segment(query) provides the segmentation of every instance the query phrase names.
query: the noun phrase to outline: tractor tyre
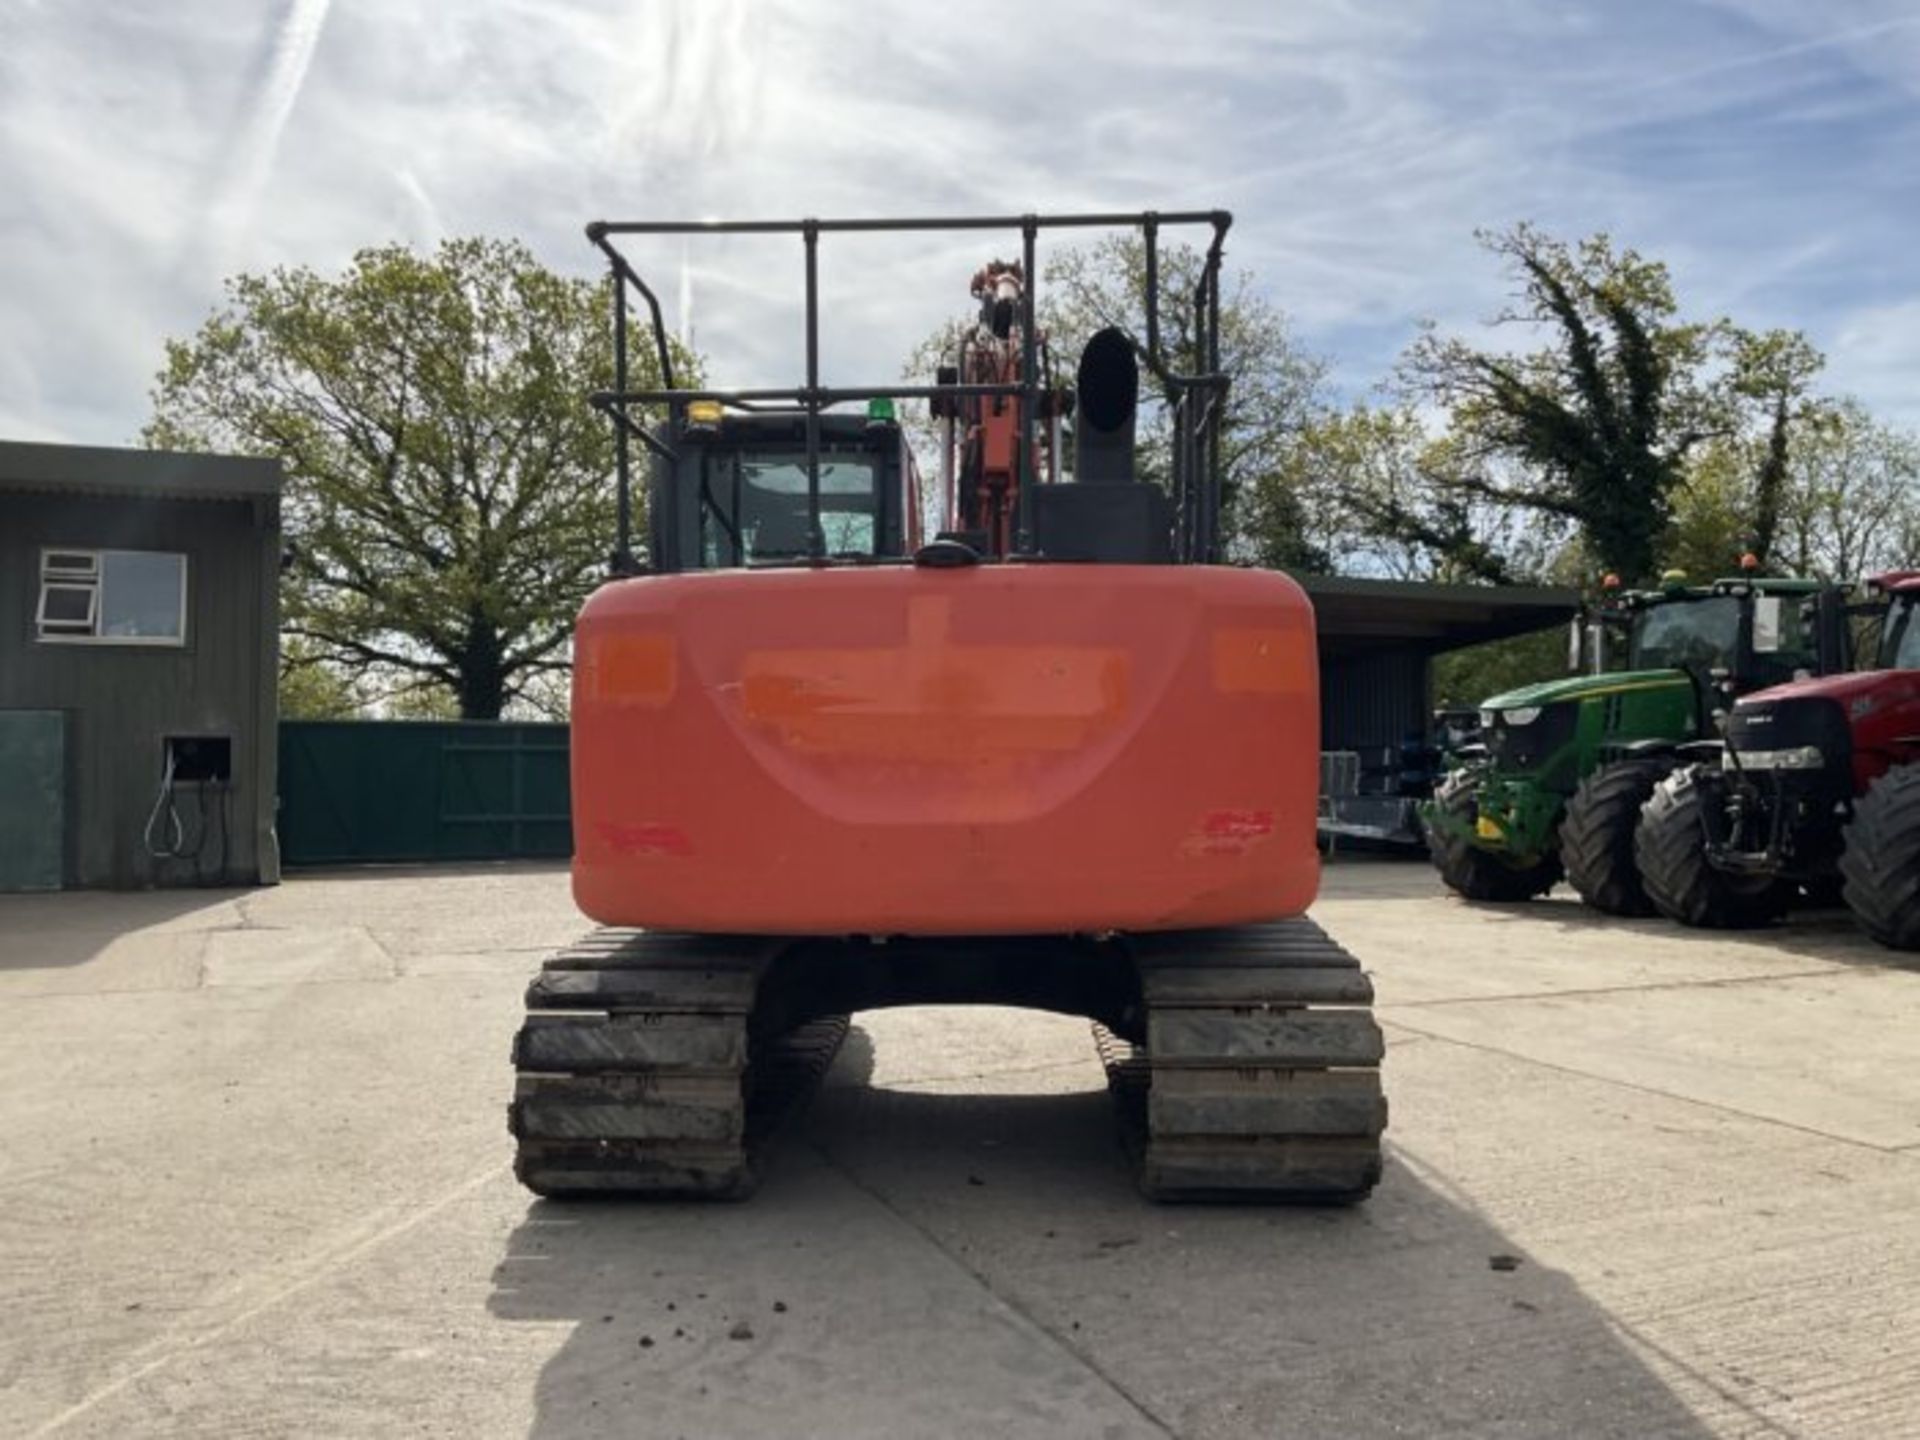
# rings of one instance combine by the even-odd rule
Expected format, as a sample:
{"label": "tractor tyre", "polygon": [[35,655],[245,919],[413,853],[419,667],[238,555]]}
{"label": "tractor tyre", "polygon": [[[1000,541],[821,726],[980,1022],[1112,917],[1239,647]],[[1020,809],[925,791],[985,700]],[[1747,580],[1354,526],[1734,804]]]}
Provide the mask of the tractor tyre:
{"label": "tractor tyre", "polygon": [[1560,851],[1568,880],[1588,905],[1604,913],[1619,916],[1648,916],[1655,912],[1643,886],[1635,856],[1635,836],[1642,809],[1660,783],[1677,768],[1679,762],[1670,756],[1619,761],[1596,770],[1580,783],[1568,803],[1560,829]]}
{"label": "tractor tyre", "polygon": [[1708,861],[1701,819],[1706,789],[1704,766],[1679,770],[1659,784],[1644,807],[1635,835],[1635,854],[1646,894],[1660,913],[1687,926],[1720,929],[1758,928],[1778,921],[1788,909],[1793,888],[1775,877],[1743,876],[1716,868]]}
{"label": "tractor tyre", "polygon": [[1463,773],[1448,777],[1435,794],[1435,806],[1454,823],[1449,826],[1435,826],[1428,829],[1429,852],[1445,884],[1469,900],[1498,903],[1518,903],[1546,894],[1562,876],[1558,854],[1550,854],[1529,864],[1514,863],[1498,852],[1478,847],[1458,831],[1471,828],[1477,786],[1471,776]]}
{"label": "tractor tyre", "polygon": [[1841,862],[1845,901],[1863,928],[1879,943],[1897,950],[1920,951],[1920,764],[1908,764],[1891,770],[1874,782],[1854,807],[1854,814],[1845,829]]}

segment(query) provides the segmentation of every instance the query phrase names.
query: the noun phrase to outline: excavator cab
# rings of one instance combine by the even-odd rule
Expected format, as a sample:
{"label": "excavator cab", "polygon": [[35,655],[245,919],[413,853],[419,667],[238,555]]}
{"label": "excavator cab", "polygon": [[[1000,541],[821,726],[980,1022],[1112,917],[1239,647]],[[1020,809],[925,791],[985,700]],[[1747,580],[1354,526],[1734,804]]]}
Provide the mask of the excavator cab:
{"label": "excavator cab", "polygon": [[899,425],[881,410],[865,416],[824,415],[819,420],[817,516],[810,508],[806,421],[798,413],[728,413],[711,401],[672,427],[671,455],[656,456],[650,493],[648,550],[652,569],[660,573],[802,563],[904,560],[918,543],[920,524],[913,460]]}

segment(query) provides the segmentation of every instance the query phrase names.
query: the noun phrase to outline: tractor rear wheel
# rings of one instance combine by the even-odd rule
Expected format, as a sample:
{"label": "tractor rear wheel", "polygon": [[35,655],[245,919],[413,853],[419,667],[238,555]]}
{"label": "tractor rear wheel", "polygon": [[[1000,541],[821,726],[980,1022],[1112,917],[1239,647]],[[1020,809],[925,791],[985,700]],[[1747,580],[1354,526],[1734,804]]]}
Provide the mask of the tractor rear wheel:
{"label": "tractor rear wheel", "polygon": [[1898,950],[1920,950],[1920,764],[1910,764],[1891,770],[1874,783],[1857,803],[1844,833],[1844,849],[1840,863],[1846,902],[1863,928],[1879,943]]}
{"label": "tractor rear wheel", "polygon": [[1635,835],[1642,809],[1658,785],[1678,766],[1675,758],[1664,756],[1620,761],[1596,770],[1580,783],[1568,803],[1560,829],[1560,850],[1568,880],[1587,904],[1609,915],[1648,916],[1655,910],[1643,887],[1635,855]]}
{"label": "tractor rear wheel", "polygon": [[1444,882],[1468,900],[1515,904],[1547,893],[1562,875],[1558,854],[1550,854],[1529,863],[1514,862],[1502,854],[1476,845],[1470,838],[1476,812],[1477,782],[1465,772],[1450,776],[1435,793],[1435,805],[1444,818],[1443,823],[1428,828],[1429,851]]}
{"label": "tractor rear wheel", "polygon": [[1676,771],[1657,786],[1642,812],[1635,836],[1635,854],[1646,893],[1660,913],[1687,926],[1723,929],[1755,928],[1773,923],[1786,913],[1792,888],[1776,877],[1742,875],[1719,869],[1708,860],[1701,816],[1712,787],[1702,766]]}

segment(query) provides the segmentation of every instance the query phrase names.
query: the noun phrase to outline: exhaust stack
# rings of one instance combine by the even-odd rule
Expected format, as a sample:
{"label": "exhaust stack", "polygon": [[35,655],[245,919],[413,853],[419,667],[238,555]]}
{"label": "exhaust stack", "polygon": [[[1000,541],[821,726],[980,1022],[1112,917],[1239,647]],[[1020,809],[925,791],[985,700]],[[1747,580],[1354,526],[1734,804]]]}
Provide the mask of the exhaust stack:
{"label": "exhaust stack", "polygon": [[1136,480],[1134,457],[1139,370],[1131,342],[1122,330],[1110,326],[1091,337],[1084,349],[1077,370],[1077,400],[1074,425],[1074,479],[1079,483],[1126,483]]}

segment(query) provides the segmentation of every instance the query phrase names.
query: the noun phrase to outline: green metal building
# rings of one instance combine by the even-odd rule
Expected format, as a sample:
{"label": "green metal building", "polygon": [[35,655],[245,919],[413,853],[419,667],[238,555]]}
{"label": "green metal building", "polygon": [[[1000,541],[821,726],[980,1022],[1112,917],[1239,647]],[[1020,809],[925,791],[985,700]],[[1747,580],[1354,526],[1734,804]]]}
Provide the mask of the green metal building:
{"label": "green metal building", "polygon": [[274,834],[280,473],[277,461],[0,441],[0,890],[273,883],[280,869]]}

